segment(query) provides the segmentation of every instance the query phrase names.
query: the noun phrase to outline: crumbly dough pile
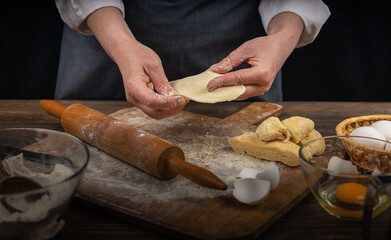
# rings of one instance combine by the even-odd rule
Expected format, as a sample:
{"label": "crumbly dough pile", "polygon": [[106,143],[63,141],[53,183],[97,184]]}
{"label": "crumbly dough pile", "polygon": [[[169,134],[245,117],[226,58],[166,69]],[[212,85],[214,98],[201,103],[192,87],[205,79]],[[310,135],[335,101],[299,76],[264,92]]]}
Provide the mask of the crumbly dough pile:
{"label": "crumbly dough pile", "polygon": [[[310,140],[322,137],[320,133],[314,129],[314,122],[308,118],[298,116],[294,116],[281,121],[276,117],[271,117],[262,122],[257,128],[255,133],[253,132],[245,132],[241,135],[229,139],[229,143],[234,151],[240,154],[247,154],[254,157],[272,161],[280,161],[290,166],[298,166],[300,163],[298,152],[301,145]],[[317,155],[323,153],[325,149],[325,145],[324,141],[315,141],[309,145],[309,147],[304,149],[303,155],[308,159],[311,159],[313,155]]]}

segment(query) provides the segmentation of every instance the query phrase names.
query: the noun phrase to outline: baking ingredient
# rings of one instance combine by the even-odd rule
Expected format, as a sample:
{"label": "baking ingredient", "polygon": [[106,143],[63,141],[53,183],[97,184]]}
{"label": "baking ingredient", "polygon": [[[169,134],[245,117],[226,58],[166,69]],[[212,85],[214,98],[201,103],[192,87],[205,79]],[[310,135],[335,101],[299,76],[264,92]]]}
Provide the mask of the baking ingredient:
{"label": "baking ingredient", "polygon": [[375,122],[370,126],[373,128],[374,128],[384,135],[387,141],[390,141],[391,139],[391,121],[385,120],[380,120]]}
{"label": "baking ingredient", "polygon": [[239,202],[250,205],[256,205],[264,201],[268,196],[270,192],[270,187],[271,185],[269,181],[257,179],[247,178],[243,179],[235,180],[234,184],[233,195]]}
{"label": "baking ingredient", "polygon": [[299,166],[300,162],[299,158],[298,153],[300,146],[296,144],[291,141],[284,142],[276,140],[267,142],[263,141],[259,139],[256,133],[250,132],[244,132],[242,135],[231,138],[228,142],[234,151],[240,154],[253,156],[254,157],[271,161],[279,161],[289,166]]}
{"label": "baking ingredient", "polygon": [[372,175],[381,175],[382,174],[378,167],[375,167],[372,173]]}
{"label": "baking ingredient", "polygon": [[[308,160],[311,160],[314,155],[318,155],[322,154],[325,150],[325,143],[323,139],[320,139],[322,137],[320,133],[317,130],[313,129],[311,133],[306,137],[300,140],[299,145],[301,146],[307,142],[309,142],[308,145],[302,150],[302,153],[304,157]],[[319,139],[311,142],[308,141],[310,141],[315,139]]]}
{"label": "baking ingredient", "polygon": [[[24,195],[13,195],[6,199],[11,204],[19,209],[23,209],[23,212],[11,212],[0,203],[0,224],[3,222],[38,222],[43,220],[50,214],[54,214],[53,209],[63,205],[67,204],[73,195],[77,183],[76,180],[69,180],[47,188],[48,194],[43,195],[41,198],[33,202],[28,202]],[[16,156],[5,159],[3,163],[4,167],[10,175],[24,176],[32,179],[44,186],[51,185],[62,181],[72,175],[73,170],[61,164],[56,164],[50,173],[44,173],[32,171],[24,165],[23,155],[21,154]]]}
{"label": "baking ingredient", "polygon": [[279,184],[280,180],[280,176],[279,171],[277,166],[273,163],[274,164],[269,164],[264,171],[260,171],[260,172],[256,174],[256,178],[269,181],[271,185],[271,190],[275,189]]}
{"label": "baking ingredient", "polygon": [[376,149],[384,149],[385,147],[385,142],[382,142],[385,141],[386,140],[385,136],[376,129],[372,127],[368,126],[363,126],[355,129],[350,133],[350,136],[362,136],[366,137],[379,139],[384,141],[378,141],[373,139],[358,138],[354,138],[354,142],[355,141],[359,143]]}
{"label": "baking ingredient", "polygon": [[[250,168],[263,169],[270,163],[252,157],[237,154],[231,150],[227,142],[227,134],[239,134],[245,128],[236,122],[222,123],[219,119],[211,121],[209,117],[182,111],[173,116],[158,120],[151,118],[139,109],[133,108],[124,109],[110,116],[116,119],[150,133],[175,144],[181,148],[185,154],[186,161],[211,171],[226,183],[228,187],[228,191],[218,191],[197,185],[181,176],[177,176],[173,180],[164,181],[148,175],[128,164],[98,150],[90,150],[90,158],[89,165],[85,172],[81,186],[81,191],[87,191],[91,188],[95,190],[112,196],[121,200],[156,206],[156,201],[165,204],[170,201],[182,201],[179,199],[206,199],[224,196],[232,199],[233,184],[242,168]],[[175,208],[168,210],[173,214],[179,214]],[[88,185],[88,189],[82,188]]]}
{"label": "baking ingredient", "polygon": [[299,143],[302,139],[306,137],[311,133],[314,128],[314,123],[311,119],[299,116],[293,116],[282,121],[282,124],[286,126],[291,136],[291,140],[295,143]]}
{"label": "baking ingredient", "polygon": [[[338,200],[351,204],[363,204],[366,194],[367,189],[364,185],[352,182],[347,182],[349,183],[344,183],[338,186],[335,193]],[[328,171],[332,171],[343,174],[348,174],[357,175],[359,174],[356,166],[351,163],[351,161],[345,160],[334,155],[330,160],[328,166]]]}
{"label": "baking ingredient", "polygon": [[219,102],[230,101],[234,100],[244,93],[245,89],[244,85],[222,87],[208,93],[207,86],[208,82],[216,77],[223,75],[213,72],[209,69],[197,75],[191,76],[185,78],[172,81],[170,83],[176,92],[172,93],[172,95],[179,95],[191,100],[204,103],[214,103]]}
{"label": "baking ingredient", "polygon": [[[301,145],[313,139],[322,137],[320,133],[314,129],[314,122],[310,119],[298,116],[294,116],[280,122],[280,120],[276,117],[270,117],[259,125],[256,130],[256,133],[252,132],[245,132],[241,135],[232,138],[228,141],[232,149],[239,154],[247,155],[271,161],[279,161],[289,166],[299,166],[300,162],[298,153]],[[310,143],[309,147],[303,149],[303,156],[309,161],[313,155],[318,155],[324,152],[325,148],[325,143],[323,139]],[[295,141],[293,141],[293,137],[295,134]],[[287,138],[291,135],[290,139]]]}
{"label": "baking ingredient", "polygon": [[263,171],[253,168],[243,168],[239,174],[239,177],[243,179],[246,178],[256,178],[257,174],[262,172]]}
{"label": "baking ingredient", "polygon": [[278,140],[282,140],[283,142],[287,142],[290,138],[291,136],[286,126],[283,125],[280,120],[276,117],[269,117],[269,118],[265,120],[257,127],[256,132],[259,138],[263,141],[270,141],[278,139]]}
{"label": "baking ingredient", "polygon": [[[377,130],[385,136],[386,140],[386,141],[391,142],[391,121],[385,120],[379,120],[371,125],[371,127],[375,128]],[[391,143],[386,143],[385,150],[390,151],[391,151]]]}
{"label": "baking ingredient", "polygon": [[[253,168],[243,168],[239,174],[240,179],[235,181],[234,184],[233,196],[239,201],[246,204],[253,205],[258,204],[262,202],[266,199],[269,194],[270,190],[275,189],[278,185],[280,180],[280,176],[278,167],[274,163],[270,163],[263,171]],[[270,183],[268,184],[264,182]]]}
{"label": "baking ingredient", "polygon": [[336,197],[341,201],[351,204],[358,204],[362,205],[364,203],[367,190],[367,189],[364,185],[352,182],[348,183],[344,183],[339,186],[336,190]]}
{"label": "baking ingredient", "polygon": [[338,173],[349,174],[353,174],[358,175],[358,171],[356,166],[352,164],[352,162],[348,160],[345,160],[336,156],[334,156],[330,158],[327,169],[329,171],[333,171]]}

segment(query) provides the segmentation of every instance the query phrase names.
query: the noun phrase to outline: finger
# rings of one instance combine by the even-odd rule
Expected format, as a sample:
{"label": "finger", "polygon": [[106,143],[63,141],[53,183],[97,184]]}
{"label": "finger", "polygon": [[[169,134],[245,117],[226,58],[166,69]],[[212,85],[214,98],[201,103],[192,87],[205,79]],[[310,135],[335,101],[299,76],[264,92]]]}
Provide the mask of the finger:
{"label": "finger", "polygon": [[140,105],[144,105],[151,108],[161,109],[162,108],[176,108],[176,107],[185,105],[185,99],[181,96],[166,96],[155,93],[155,92],[146,86],[145,82],[139,81],[135,81],[133,85],[132,86],[131,97],[141,103],[140,104]]}
{"label": "finger", "polygon": [[175,90],[172,87],[169,83],[167,78],[164,72],[164,70],[160,62],[159,63],[145,67],[144,72],[149,76],[150,80],[153,84],[157,92],[163,95],[168,95]]}
{"label": "finger", "polygon": [[243,69],[225,74],[221,76],[219,76],[213,79],[208,83],[207,88],[209,92],[221,87],[225,86],[229,86],[249,84],[259,84],[260,82],[260,76],[258,71],[254,68],[246,68],[248,69]]}
{"label": "finger", "polygon": [[232,70],[233,68],[238,66],[244,62],[249,56],[246,56],[244,46],[243,48],[243,45],[238,48],[232,52],[225,58],[221,61],[211,66],[210,68],[213,72],[220,73],[226,73]]}
{"label": "finger", "polygon": [[147,87],[153,91],[155,90],[154,87],[154,86],[151,82],[147,84]]}
{"label": "finger", "polygon": [[166,82],[162,84],[157,87],[156,86],[156,91],[161,94],[165,96],[168,96],[175,92],[175,89],[168,83],[170,82]]}
{"label": "finger", "polygon": [[246,91],[245,89],[245,93],[244,93],[236,99],[234,99],[238,101],[245,100],[251,97],[263,95],[265,93],[269,90],[269,88],[265,88],[261,87],[258,85],[245,85]]}
{"label": "finger", "polygon": [[162,119],[173,115],[183,109],[183,108],[186,104],[182,105],[184,106],[177,106],[176,108],[164,109],[157,109],[148,107],[144,105],[137,106],[142,110],[142,111],[152,118],[157,119]]}

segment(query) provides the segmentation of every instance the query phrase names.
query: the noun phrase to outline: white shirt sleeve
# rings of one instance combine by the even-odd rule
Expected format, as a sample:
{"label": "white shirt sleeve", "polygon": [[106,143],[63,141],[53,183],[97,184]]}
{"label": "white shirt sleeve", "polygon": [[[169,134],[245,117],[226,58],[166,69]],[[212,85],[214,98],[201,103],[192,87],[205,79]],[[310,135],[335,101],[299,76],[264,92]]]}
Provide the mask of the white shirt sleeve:
{"label": "white shirt sleeve", "polygon": [[326,21],[330,15],[329,8],[320,0],[262,0],[260,4],[258,9],[265,29],[267,32],[267,27],[273,17],[280,13],[285,12],[291,12],[296,14],[301,17],[304,23],[304,29],[302,34],[296,47],[301,47],[306,45],[314,41],[320,30],[323,25]]}
{"label": "white shirt sleeve", "polygon": [[63,21],[72,29],[77,31],[82,34],[87,35],[91,35],[93,34],[86,23],[86,20],[89,15],[95,11],[100,8],[109,6],[116,7],[121,11],[123,16],[125,16],[124,6],[122,0],[56,0],[55,3]]}

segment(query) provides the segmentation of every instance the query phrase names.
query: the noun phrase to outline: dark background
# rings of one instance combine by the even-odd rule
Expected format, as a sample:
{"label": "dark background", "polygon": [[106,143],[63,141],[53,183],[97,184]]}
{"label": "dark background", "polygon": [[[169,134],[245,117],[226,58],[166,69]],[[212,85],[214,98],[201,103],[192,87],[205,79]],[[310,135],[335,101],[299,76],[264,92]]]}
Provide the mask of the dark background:
{"label": "dark background", "polygon": [[[389,84],[390,78],[391,49],[389,39],[391,28],[388,23],[390,18],[391,9],[385,1],[360,1],[345,1],[323,0],[329,7],[332,14],[322,29],[314,43],[302,48],[296,49],[288,59],[283,68],[284,101],[391,101],[391,97]],[[63,23],[53,1],[31,1],[22,3],[18,1],[11,1],[13,5],[0,8],[0,99],[32,99],[53,98]]]}

